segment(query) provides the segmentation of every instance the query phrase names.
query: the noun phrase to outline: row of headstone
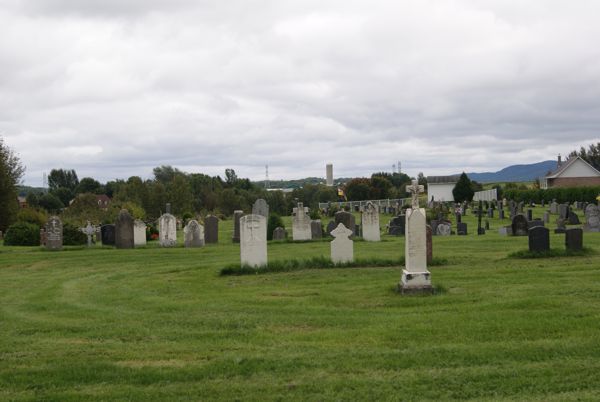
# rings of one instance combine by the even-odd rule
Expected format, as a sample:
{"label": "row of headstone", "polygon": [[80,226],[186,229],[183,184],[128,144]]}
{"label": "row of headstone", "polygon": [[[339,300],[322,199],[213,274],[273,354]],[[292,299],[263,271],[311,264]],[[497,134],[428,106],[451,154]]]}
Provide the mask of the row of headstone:
{"label": "row of headstone", "polygon": [[[550,242],[549,229],[542,226],[536,226],[528,230],[528,237],[529,251],[534,252],[544,252],[550,250]],[[583,246],[583,230],[580,228],[570,228],[565,230],[565,246],[567,250],[581,250]]]}

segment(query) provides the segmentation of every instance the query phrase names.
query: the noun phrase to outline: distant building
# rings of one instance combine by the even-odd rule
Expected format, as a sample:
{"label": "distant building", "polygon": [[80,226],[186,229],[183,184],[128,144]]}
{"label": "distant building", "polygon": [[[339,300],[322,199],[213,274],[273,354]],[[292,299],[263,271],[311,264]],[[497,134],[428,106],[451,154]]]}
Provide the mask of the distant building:
{"label": "distant building", "polygon": [[446,202],[450,202],[454,201],[454,197],[452,192],[454,188],[460,177],[460,175],[453,175],[449,176],[427,176],[427,200],[431,201],[433,197],[434,201]]}
{"label": "distant building", "polygon": [[103,194],[99,195],[96,195],[97,203],[99,208],[104,210],[108,209],[108,207],[110,204],[111,200],[107,195]]}
{"label": "distant building", "polygon": [[333,165],[331,164],[327,164],[326,167],[326,185],[331,187],[332,186],[334,185],[333,174]]}
{"label": "distant building", "polygon": [[560,187],[600,186],[600,172],[579,156],[570,158],[563,163],[559,154],[556,169],[548,174],[540,180],[540,187],[544,189]]}
{"label": "distant building", "polygon": [[17,199],[18,199],[19,207],[22,208],[26,208],[27,206],[27,204],[26,197],[22,196],[18,196]]}

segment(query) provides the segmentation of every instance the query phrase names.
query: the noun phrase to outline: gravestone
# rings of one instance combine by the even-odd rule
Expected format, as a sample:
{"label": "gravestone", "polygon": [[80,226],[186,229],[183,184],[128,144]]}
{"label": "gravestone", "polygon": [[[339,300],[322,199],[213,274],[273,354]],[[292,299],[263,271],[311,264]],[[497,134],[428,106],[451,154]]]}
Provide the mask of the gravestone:
{"label": "gravestone", "polygon": [[437,229],[436,227],[437,233],[437,235],[442,236],[447,236],[451,235],[451,226],[449,223],[445,222],[441,222],[437,224]]}
{"label": "gravestone", "polygon": [[334,238],[334,240],[330,242],[330,247],[331,259],[334,264],[344,263],[353,261],[353,241],[348,237],[354,234],[350,229],[346,228],[343,223],[338,223],[337,227],[330,233]]}
{"label": "gravestone", "polygon": [[488,218],[493,218],[494,216],[494,209],[490,208],[488,208],[487,215]]}
{"label": "gravestone", "polygon": [[597,205],[593,204],[588,204],[585,210],[584,215],[585,213],[586,222],[584,226],[584,230],[591,232],[600,232],[600,209]]}
{"label": "gravestone", "polygon": [[339,223],[343,223],[346,228],[352,231],[352,233],[355,233],[355,219],[354,215],[348,212],[344,211],[340,211],[336,213],[335,212],[334,220],[335,218],[336,228]]}
{"label": "gravestone", "polygon": [[184,228],[184,247],[188,248],[199,247],[204,246],[204,227],[199,224],[197,220],[192,219],[188,223]]}
{"label": "gravestone", "polygon": [[432,231],[433,235],[437,235],[437,228],[439,223],[437,219],[431,219],[430,224],[431,228],[432,226]]}
{"label": "gravestone", "polygon": [[580,228],[570,228],[565,230],[565,246],[567,250],[582,250],[583,246],[583,230]]}
{"label": "gravestone", "polygon": [[468,233],[468,228],[467,223],[461,222],[460,221],[457,225],[457,234],[460,235],[467,235]]}
{"label": "gravestone", "polygon": [[63,226],[61,220],[56,216],[51,216],[45,225],[46,245],[47,250],[55,251],[62,250],[63,242]]}
{"label": "gravestone", "polygon": [[479,235],[483,235],[485,234],[485,230],[482,226],[482,211],[483,205],[481,200],[479,201],[478,212],[478,223],[477,234]]}
{"label": "gravestone", "polygon": [[559,218],[558,217],[556,222],[557,224],[556,230],[555,228],[554,233],[565,233],[566,229],[566,221],[563,219]]}
{"label": "gravestone", "polygon": [[568,222],[569,225],[576,225],[580,224],[580,221],[578,216],[575,212],[571,211],[569,211]]}
{"label": "gravestone", "polygon": [[547,210],[546,212],[544,212],[543,217],[543,221],[546,225],[547,224],[550,222],[550,214]]}
{"label": "gravestone", "polygon": [[560,204],[559,207],[559,217],[562,219],[568,219],[569,213],[569,208],[568,204]]}
{"label": "gravestone", "polygon": [[90,221],[87,221],[87,223],[86,227],[82,228],[81,231],[86,235],[87,239],[87,247],[91,247],[93,242],[93,237],[97,230],[97,228],[96,227],[92,225]]}
{"label": "gravestone", "polygon": [[499,212],[499,219],[504,220],[505,218],[505,211],[502,209],[500,209]]}
{"label": "gravestone", "polygon": [[234,213],[233,217],[234,223],[234,231],[233,233],[232,240],[235,244],[240,242],[240,220],[243,215],[243,211],[241,210],[235,210]]}
{"label": "gravestone", "polygon": [[281,227],[278,227],[274,229],[273,234],[273,240],[279,241],[284,240],[287,238],[287,233],[285,229]]}
{"label": "gravestone", "polygon": [[256,267],[267,265],[267,238],[266,234],[267,228],[267,221],[265,217],[261,215],[250,214],[240,218],[240,248],[241,264]]}
{"label": "gravestone", "polygon": [[521,214],[517,214],[512,220],[512,226],[511,224],[512,234],[514,236],[527,236],[528,234],[528,222],[525,216]]}
{"label": "gravestone", "polygon": [[359,224],[355,224],[355,227],[354,236],[359,237],[361,237],[361,225]]}
{"label": "gravestone", "polygon": [[115,225],[113,224],[109,224],[105,225],[101,225],[101,233],[102,245],[115,245]]}
{"label": "gravestone", "polygon": [[159,221],[159,242],[160,246],[165,247],[174,247],[177,242],[177,222],[176,217],[167,212],[160,216]]}
{"label": "gravestone", "polygon": [[215,216],[209,215],[204,219],[205,233],[204,231],[205,239],[205,244],[214,244],[218,243],[218,235],[219,219]]}
{"label": "gravestone", "polygon": [[504,226],[500,227],[498,231],[500,236],[508,236],[512,235],[512,226],[510,225],[506,226]]}
{"label": "gravestone", "polygon": [[377,242],[381,240],[380,234],[379,217],[379,212],[377,206],[370,202],[368,202],[363,213],[361,217],[362,231],[362,236],[365,241],[372,241]]}
{"label": "gravestone", "polygon": [[432,242],[432,230],[431,226],[427,225],[426,226],[426,247],[427,265],[431,265],[433,257]]}
{"label": "gravestone", "polygon": [[552,201],[550,204],[550,213],[553,214],[558,214],[559,212],[559,207],[557,202],[556,201]]}
{"label": "gravestone", "polygon": [[528,221],[532,221],[533,219],[533,211],[532,209],[528,209],[527,212],[527,219]]}
{"label": "gravestone", "polygon": [[522,214],[524,210],[524,202],[522,201],[521,200],[518,204],[518,213],[521,213]]}
{"label": "gravestone", "polygon": [[489,230],[490,229],[490,225],[488,220],[486,218],[485,223],[485,230]]}
{"label": "gravestone", "polygon": [[388,233],[389,235],[398,236],[404,236],[405,232],[405,215],[402,215],[395,217],[390,220],[389,225]]}
{"label": "gravestone", "polygon": [[269,206],[265,199],[257,199],[253,205],[252,210],[252,214],[260,215],[263,216],[268,219],[269,215]]}
{"label": "gravestone", "polygon": [[336,225],[334,221],[329,221],[326,231],[329,236],[331,236],[331,232],[335,229]]}
{"label": "gravestone", "polygon": [[406,229],[405,252],[405,267],[402,273],[401,281],[398,286],[401,293],[424,292],[432,292],[430,273],[427,269],[427,245],[426,222],[425,209],[419,208],[418,197],[419,193],[424,191],[423,185],[418,185],[417,180],[413,180],[411,185],[405,189],[412,194],[412,208],[406,210]]}
{"label": "gravestone", "polygon": [[548,251],[550,247],[550,242],[549,229],[541,226],[537,226],[532,228],[528,230],[529,250],[531,252],[541,252]]}
{"label": "gravestone", "polygon": [[529,221],[528,224],[528,229],[539,226],[545,226],[542,220],[538,219],[534,219],[536,220]]}
{"label": "gravestone", "polygon": [[460,213],[456,213],[455,216],[457,224],[462,222],[462,215]]}
{"label": "gravestone", "polygon": [[133,219],[127,210],[123,209],[119,213],[116,221],[115,228],[115,244],[116,248],[121,249],[129,249],[134,248],[134,234]]}
{"label": "gravestone", "polygon": [[310,224],[311,226],[311,238],[314,239],[321,239],[322,237],[322,227],[321,220],[312,220]]}
{"label": "gravestone", "polygon": [[294,241],[311,240],[312,236],[311,229],[311,220],[309,214],[309,209],[303,206],[303,203],[299,202],[296,208],[293,209],[292,226],[292,237]]}
{"label": "gravestone", "polygon": [[147,226],[144,221],[139,220],[135,220],[134,223],[134,246],[138,247],[139,246],[145,246],[147,243],[146,232]]}

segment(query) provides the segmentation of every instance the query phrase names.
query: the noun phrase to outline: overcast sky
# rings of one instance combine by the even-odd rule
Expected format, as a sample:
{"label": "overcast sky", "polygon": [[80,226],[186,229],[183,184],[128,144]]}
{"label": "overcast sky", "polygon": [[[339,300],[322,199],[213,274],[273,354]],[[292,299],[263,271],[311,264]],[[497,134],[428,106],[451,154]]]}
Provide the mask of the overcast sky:
{"label": "overcast sky", "polygon": [[472,171],[494,171],[512,164],[535,163],[600,140],[600,1],[576,0],[336,1],[167,0],[0,0],[0,134],[26,165],[25,184],[42,185],[42,174],[53,168],[75,169],[80,177],[91,176],[103,181],[132,176],[152,177],[152,167],[167,163],[185,171],[223,175],[225,168],[234,168],[239,176],[262,180],[268,163],[271,179],[325,176],[325,163],[334,163],[334,176],[366,176],[377,171],[390,171],[399,160],[405,173],[432,175]]}

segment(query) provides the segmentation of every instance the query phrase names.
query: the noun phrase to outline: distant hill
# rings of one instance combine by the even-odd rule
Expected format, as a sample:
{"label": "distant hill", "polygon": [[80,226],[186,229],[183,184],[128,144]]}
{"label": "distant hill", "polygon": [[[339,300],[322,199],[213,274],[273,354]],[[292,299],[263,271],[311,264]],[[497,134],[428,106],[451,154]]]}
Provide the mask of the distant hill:
{"label": "distant hill", "polygon": [[522,182],[533,181],[537,178],[545,176],[547,172],[556,169],[557,165],[557,160],[548,160],[541,162],[532,164],[520,165],[513,165],[496,172],[472,173],[467,173],[469,178],[480,183],[501,182]]}

